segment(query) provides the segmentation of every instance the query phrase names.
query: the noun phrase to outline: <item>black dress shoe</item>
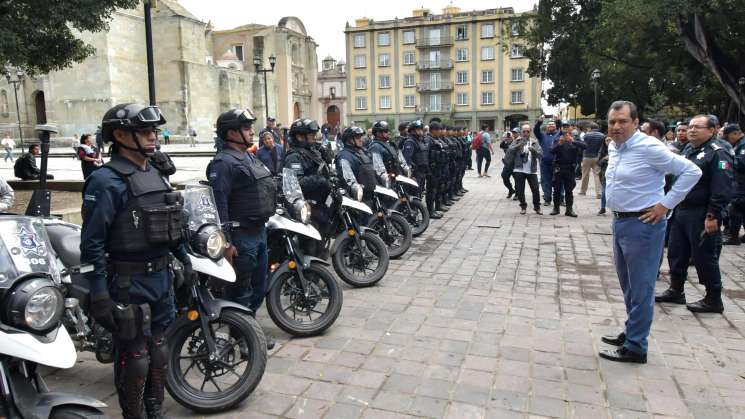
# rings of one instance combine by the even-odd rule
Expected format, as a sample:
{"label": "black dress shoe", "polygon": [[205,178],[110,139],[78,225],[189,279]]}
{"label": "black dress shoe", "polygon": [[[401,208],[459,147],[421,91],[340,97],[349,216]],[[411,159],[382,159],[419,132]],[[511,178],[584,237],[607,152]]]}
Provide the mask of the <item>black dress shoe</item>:
{"label": "black dress shoe", "polygon": [[606,213],[606,209],[605,208],[601,208],[598,212],[597,214],[598,216],[603,215],[607,214]]}
{"label": "black dress shoe", "polygon": [[617,362],[636,363],[643,364],[647,364],[647,355],[635,352],[630,350],[625,347],[621,347],[616,349],[601,350],[599,354],[600,357],[606,359]]}
{"label": "black dress shoe", "polygon": [[526,213],[526,209],[524,208],[522,208],[520,212],[521,215],[525,215]]}
{"label": "black dress shoe", "polygon": [[509,199],[513,197],[511,196],[513,196],[515,192],[513,191],[509,191],[507,197]]}
{"label": "black dress shoe", "polygon": [[626,337],[625,333],[621,332],[620,334],[616,335],[609,335],[603,336],[601,337],[601,341],[607,344],[617,346],[621,346],[625,343]]}
{"label": "black dress shoe", "polygon": [[723,304],[721,300],[717,301],[711,301],[706,299],[708,298],[704,298],[691,304],[687,304],[686,307],[689,311],[699,313],[717,313],[721,314],[723,311]]}
{"label": "black dress shoe", "polygon": [[686,300],[684,292],[682,291],[671,288],[668,289],[659,294],[655,296],[655,302],[661,302],[679,304],[686,304]]}
{"label": "black dress shoe", "polygon": [[444,215],[440,212],[438,211],[434,211],[430,213],[430,218],[433,219],[441,219],[443,216]]}
{"label": "black dress shoe", "polygon": [[573,217],[575,218],[579,216],[573,211],[574,210],[568,209],[565,213],[566,216]]}
{"label": "black dress shoe", "polygon": [[554,216],[552,215],[558,215],[560,212],[559,208],[554,207],[554,208],[550,214],[550,215]]}
{"label": "black dress shoe", "polygon": [[543,215],[543,213],[540,207],[535,207],[537,208],[534,208],[535,213],[539,215]]}

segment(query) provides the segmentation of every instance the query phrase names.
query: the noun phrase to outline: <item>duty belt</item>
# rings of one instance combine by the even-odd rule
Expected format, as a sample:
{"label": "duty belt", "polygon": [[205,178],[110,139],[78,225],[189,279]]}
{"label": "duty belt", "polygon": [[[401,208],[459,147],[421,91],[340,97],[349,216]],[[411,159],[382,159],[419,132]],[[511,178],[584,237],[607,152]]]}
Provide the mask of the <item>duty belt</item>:
{"label": "duty belt", "polygon": [[131,285],[131,276],[136,275],[149,274],[162,271],[167,268],[169,261],[169,256],[163,256],[158,258],[147,261],[138,262],[110,261],[108,265],[109,269],[109,274],[115,274],[117,300],[125,305],[130,303],[129,293],[129,289]]}

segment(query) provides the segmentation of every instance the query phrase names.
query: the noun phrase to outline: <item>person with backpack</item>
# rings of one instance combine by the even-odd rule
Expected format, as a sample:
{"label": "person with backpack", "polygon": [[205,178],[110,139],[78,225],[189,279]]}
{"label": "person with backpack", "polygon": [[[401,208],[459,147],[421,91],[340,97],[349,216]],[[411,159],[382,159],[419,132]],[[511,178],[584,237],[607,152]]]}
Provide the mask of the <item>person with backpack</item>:
{"label": "person with backpack", "polygon": [[[479,132],[473,140],[472,147],[477,152],[477,170],[479,174],[479,177],[489,177],[491,176],[487,173],[491,162],[491,156],[494,152],[491,142],[491,137],[489,133],[489,125],[484,124]],[[483,172],[482,171],[482,163],[486,160]]]}

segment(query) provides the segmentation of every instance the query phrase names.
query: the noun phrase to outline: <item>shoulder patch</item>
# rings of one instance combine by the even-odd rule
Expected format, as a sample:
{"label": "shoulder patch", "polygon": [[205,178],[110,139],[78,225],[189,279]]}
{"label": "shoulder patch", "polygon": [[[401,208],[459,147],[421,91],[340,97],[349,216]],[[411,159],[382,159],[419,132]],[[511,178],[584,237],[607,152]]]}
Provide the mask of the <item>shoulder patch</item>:
{"label": "shoulder patch", "polygon": [[84,201],[95,202],[96,200],[96,196],[93,194],[85,194],[84,197]]}

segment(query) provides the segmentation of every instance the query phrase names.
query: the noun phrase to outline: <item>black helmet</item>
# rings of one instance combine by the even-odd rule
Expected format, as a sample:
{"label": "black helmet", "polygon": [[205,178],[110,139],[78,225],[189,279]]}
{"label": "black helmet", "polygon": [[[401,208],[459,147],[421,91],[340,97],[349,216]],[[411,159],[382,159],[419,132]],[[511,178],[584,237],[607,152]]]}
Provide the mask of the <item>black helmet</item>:
{"label": "black helmet", "polygon": [[342,141],[345,143],[349,140],[359,136],[360,137],[365,135],[365,131],[361,128],[353,125],[345,129],[342,134]]}
{"label": "black helmet", "polygon": [[101,126],[102,139],[106,142],[114,142],[113,131],[119,129],[132,132],[137,128],[155,127],[167,123],[157,106],[150,106],[132,103],[115,105],[104,114]]}
{"label": "black helmet", "polygon": [[[240,128],[246,125],[250,127],[255,122],[256,118],[253,112],[248,108],[246,109],[232,109],[219,115],[219,116],[216,122],[216,130],[219,138],[225,141],[229,141],[227,138],[227,130],[236,130],[244,137]],[[243,138],[243,143],[250,147],[252,139],[248,139]]]}
{"label": "black helmet", "polygon": [[307,145],[307,143],[298,141],[296,135],[311,134],[315,135],[319,130],[319,126],[317,122],[313,120],[306,118],[301,118],[292,122],[290,126],[288,138],[291,144],[297,146],[302,146]]}
{"label": "black helmet", "polygon": [[430,132],[437,130],[438,131],[442,129],[443,129],[443,127],[439,122],[435,121],[434,121],[429,124],[429,128]]}
{"label": "black helmet", "polygon": [[378,132],[388,132],[390,131],[389,124],[385,121],[380,121],[375,122],[375,123],[372,127],[372,133],[374,134]]}
{"label": "black helmet", "polygon": [[418,129],[424,129],[424,125],[421,120],[414,120],[416,121],[412,121],[408,126],[408,131],[410,132],[414,131]]}

